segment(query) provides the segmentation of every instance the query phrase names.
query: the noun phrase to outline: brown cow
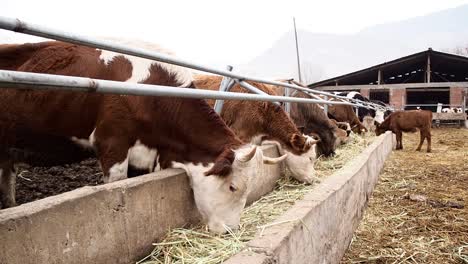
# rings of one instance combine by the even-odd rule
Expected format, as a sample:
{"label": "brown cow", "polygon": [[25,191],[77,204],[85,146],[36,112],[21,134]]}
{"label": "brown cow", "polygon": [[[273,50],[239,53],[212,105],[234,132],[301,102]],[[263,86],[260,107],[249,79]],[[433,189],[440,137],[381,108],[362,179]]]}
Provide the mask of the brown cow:
{"label": "brown cow", "polygon": [[[40,135],[65,138],[95,148],[103,171],[105,183],[127,178],[128,165],[152,171],[155,166],[162,168],[184,168],[190,177],[197,207],[213,232],[224,232],[224,224],[235,229],[238,225],[241,212],[245,204],[248,187],[263,159],[260,148],[246,146],[227,126],[223,121],[204,100],[161,97],[126,96],[91,93],[78,93],[61,91],[0,89],[0,196],[3,207],[15,206],[15,196],[13,164],[8,149],[18,147],[16,135],[28,135],[21,138],[22,144],[32,146],[23,140],[35,141],[41,139]],[[0,46],[0,68],[4,69],[95,78],[99,79],[185,87],[192,86],[192,76],[188,70],[172,65],[77,45],[54,41],[31,44]]]}
{"label": "brown cow", "polygon": [[[304,135],[299,131],[283,109],[279,106],[269,102],[241,101],[229,101],[225,101],[221,115],[227,124],[243,141],[259,143],[264,139],[278,141],[281,147],[280,151],[285,151],[288,155],[286,159],[286,165],[292,173],[292,176],[301,181],[310,183],[317,179],[315,176],[314,164],[316,156],[315,146],[316,140]],[[196,75],[194,81],[195,86],[200,89],[214,90],[218,90],[223,77],[212,75]],[[275,95],[274,91],[270,86],[259,83],[248,82],[257,88],[269,94]],[[247,90],[236,85],[231,88],[231,92],[247,92]],[[207,100],[210,105],[214,106],[215,100]]]}
{"label": "brown cow", "polygon": [[432,111],[422,110],[410,110],[408,111],[397,111],[391,114],[385,119],[383,123],[377,126],[376,130],[376,134],[379,135],[387,131],[391,131],[396,134],[397,145],[395,149],[403,149],[402,140],[402,132],[416,132],[418,129],[420,132],[420,142],[416,150],[420,151],[425,138],[427,141],[427,152],[431,152],[431,135],[432,115]]}
{"label": "brown cow", "polygon": [[[297,127],[308,135],[313,134],[317,135],[320,139],[317,145],[317,155],[332,156],[336,148],[340,143],[337,133],[342,133],[337,131],[337,126],[329,122],[329,119],[321,107],[317,104],[291,103],[290,106],[290,115]],[[312,96],[297,90],[290,89],[290,97],[307,98],[312,98]],[[285,80],[278,80],[278,81],[296,85],[302,87],[306,88],[308,87],[292,79]],[[285,96],[285,87],[281,86],[273,86],[277,94]]]}
{"label": "brown cow", "polygon": [[[303,128],[303,132],[308,135],[315,132],[321,140],[317,145],[318,155],[330,156],[334,155],[337,145],[337,133],[338,127],[333,123],[329,119],[322,108],[318,104],[290,103],[290,115],[297,127]],[[311,96],[299,91],[293,91],[290,97],[307,98],[311,98]]]}
{"label": "brown cow", "polygon": [[353,132],[360,134],[364,132],[367,132],[367,130],[360,121],[358,117],[354,111],[353,107],[349,105],[330,105],[328,108],[328,117],[332,119],[334,119],[340,122],[345,122],[349,123]]}

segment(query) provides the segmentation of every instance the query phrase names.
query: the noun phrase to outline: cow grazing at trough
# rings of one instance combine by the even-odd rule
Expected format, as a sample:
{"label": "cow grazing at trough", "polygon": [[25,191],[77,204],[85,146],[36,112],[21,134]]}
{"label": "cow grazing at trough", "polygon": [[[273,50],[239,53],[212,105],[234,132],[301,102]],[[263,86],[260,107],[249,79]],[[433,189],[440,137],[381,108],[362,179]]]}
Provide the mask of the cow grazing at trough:
{"label": "cow grazing at trough", "polygon": [[397,111],[393,113],[385,119],[383,123],[377,126],[376,130],[376,134],[379,135],[387,131],[391,131],[396,134],[397,145],[395,149],[403,149],[402,138],[402,132],[416,132],[418,129],[420,132],[420,142],[416,150],[420,151],[423,143],[426,138],[427,140],[427,152],[431,152],[431,135],[432,115],[432,111],[422,110],[411,110],[407,111]]}
{"label": "cow grazing at trough", "polygon": [[360,134],[364,132],[367,132],[367,130],[363,125],[354,111],[353,107],[349,105],[330,105],[328,108],[328,117],[335,120],[339,122],[346,122],[350,125],[353,132],[356,133]]}
{"label": "cow grazing at trough", "polygon": [[[224,232],[226,225],[236,230],[246,199],[250,183],[263,162],[279,162],[262,156],[261,149],[243,143],[204,100],[146,96],[126,96],[92,93],[77,93],[64,91],[0,89],[0,198],[4,207],[15,206],[15,174],[13,170],[13,161],[8,149],[35,145],[30,143],[41,139],[43,135],[68,139],[95,149],[104,175],[104,182],[111,182],[127,178],[129,168],[151,171],[155,168],[183,168],[189,176],[197,207],[212,232]],[[52,41],[39,43],[16,45],[0,45],[0,68],[19,71],[54,74],[147,84],[155,84],[182,87],[193,87],[191,73],[184,68],[135,57],[63,42]],[[17,135],[28,135],[18,140]]]}
{"label": "cow grazing at trough", "polygon": [[334,127],[334,133],[336,137],[335,145],[335,149],[336,148],[341,145],[345,144],[349,142],[350,138],[349,136],[351,132],[351,128],[348,123],[344,122],[337,122],[337,121],[333,119],[329,119],[330,124]]}
{"label": "cow grazing at trough", "polygon": [[[221,116],[229,127],[245,142],[253,142],[258,145],[264,140],[270,140],[279,142],[280,152],[287,154],[286,162],[286,166],[291,172],[292,176],[302,182],[311,183],[315,180],[319,180],[315,176],[314,164],[316,157],[315,145],[318,141],[308,136],[303,135],[296,127],[286,113],[281,107],[270,102],[246,101],[236,101],[230,100],[224,102]],[[194,85],[199,89],[214,90],[218,90],[223,77],[211,75],[196,75],[194,79]],[[276,95],[270,86],[258,83],[250,82],[248,83],[269,94]],[[235,92],[248,92],[237,84],[232,87],[230,91]],[[216,100],[206,100],[213,107]]]}
{"label": "cow grazing at trough", "polygon": [[[335,150],[342,140],[337,137],[343,135],[335,123],[331,122],[321,107],[317,104],[291,103],[290,110],[290,115],[297,127],[303,128],[303,132],[306,134],[316,133],[321,140],[317,145],[318,155],[331,156],[335,154]],[[304,98],[311,98],[311,96],[299,91],[295,91],[289,96],[293,97]]]}
{"label": "cow grazing at trough", "polygon": [[[338,127],[336,122],[331,122],[320,105],[316,104],[294,103],[290,103],[290,116],[298,128],[304,133],[308,135],[313,134],[317,135],[321,140],[317,144],[317,155],[331,156],[334,155],[336,147],[347,141],[348,132],[344,131]],[[289,96],[300,98],[312,98],[312,96],[300,91],[292,90]],[[274,86],[276,93],[285,96],[285,88],[281,86]],[[300,83],[291,79],[289,80],[279,80],[279,81],[297,85],[303,87],[308,88]]]}

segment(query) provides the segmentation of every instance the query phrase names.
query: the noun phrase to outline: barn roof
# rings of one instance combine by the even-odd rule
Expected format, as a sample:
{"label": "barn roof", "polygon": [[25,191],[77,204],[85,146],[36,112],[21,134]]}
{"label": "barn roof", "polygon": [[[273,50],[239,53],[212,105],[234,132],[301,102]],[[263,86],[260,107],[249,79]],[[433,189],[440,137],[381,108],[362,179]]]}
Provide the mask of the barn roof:
{"label": "barn roof", "polygon": [[422,83],[426,81],[426,71],[428,62],[430,62],[431,74],[431,82],[468,82],[468,57],[460,56],[452,54],[436,51],[429,48],[428,50],[416,53],[387,62],[364,69],[350,73],[314,83],[307,85],[311,88],[323,86],[342,85],[357,85],[378,84],[378,72],[381,71],[381,84],[414,83]]}

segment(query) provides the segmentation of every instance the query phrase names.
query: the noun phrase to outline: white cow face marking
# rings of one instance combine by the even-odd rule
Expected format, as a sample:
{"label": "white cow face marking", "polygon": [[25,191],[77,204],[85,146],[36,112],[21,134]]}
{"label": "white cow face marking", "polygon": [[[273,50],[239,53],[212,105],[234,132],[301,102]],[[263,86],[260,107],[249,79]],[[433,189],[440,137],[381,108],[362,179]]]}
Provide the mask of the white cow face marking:
{"label": "white cow face marking", "polygon": [[315,176],[315,170],[314,165],[316,158],[316,144],[319,140],[314,140],[312,137],[304,135],[307,139],[306,144],[311,145],[310,149],[306,152],[300,155],[295,154],[287,150],[283,149],[279,142],[273,141],[265,141],[264,144],[273,144],[277,145],[281,154],[287,154],[285,161],[286,166],[291,173],[291,176],[299,181],[310,184],[315,181],[320,182],[320,179]]}
{"label": "white cow face marking", "polygon": [[375,121],[379,123],[379,124],[383,122],[384,120],[384,111],[380,110],[377,110],[376,113],[374,120]]}
{"label": "white cow face marking", "polygon": [[286,150],[285,149],[285,153],[287,153],[286,164],[287,167],[291,173],[292,177],[293,177],[299,181],[310,184],[315,181],[320,182],[320,179],[315,176],[315,170],[314,166],[316,158],[316,145],[317,141],[307,135],[307,144],[312,145],[308,151],[300,155],[295,154]]}
{"label": "white cow face marking", "polygon": [[[226,226],[233,230],[237,230],[240,220],[241,213],[245,205],[253,180],[257,173],[258,168],[264,163],[272,164],[272,160],[268,158],[264,159],[262,149],[255,147],[245,146],[233,151],[235,152],[235,159],[232,165],[232,170],[230,174],[226,176],[219,176],[215,175],[207,176],[204,174],[213,166],[213,162],[206,167],[200,164],[196,165],[192,163],[184,163],[173,162],[171,167],[184,169],[189,176],[194,195],[196,205],[204,220],[208,225],[209,231],[217,233],[226,233]],[[274,159],[274,162],[280,162],[284,157]]]}

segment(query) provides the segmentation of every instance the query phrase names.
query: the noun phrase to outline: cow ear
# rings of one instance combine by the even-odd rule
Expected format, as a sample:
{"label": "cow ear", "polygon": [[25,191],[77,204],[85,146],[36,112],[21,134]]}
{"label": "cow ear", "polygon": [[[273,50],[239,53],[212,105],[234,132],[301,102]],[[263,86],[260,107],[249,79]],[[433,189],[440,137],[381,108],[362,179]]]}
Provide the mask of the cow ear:
{"label": "cow ear", "polygon": [[223,176],[227,176],[232,170],[232,164],[234,160],[235,154],[233,153],[235,152],[230,149],[225,149],[221,155],[217,158],[212,168],[204,173],[206,177],[207,176],[214,175]]}
{"label": "cow ear", "polygon": [[216,175],[221,176],[225,176],[229,174],[231,172],[232,168],[232,163],[226,160],[220,160],[215,163],[212,168],[204,173],[206,175],[204,176]]}
{"label": "cow ear", "polygon": [[303,135],[294,133],[290,138],[290,144],[294,150],[301,152],[305,149],[306,145],[306,139]]}

